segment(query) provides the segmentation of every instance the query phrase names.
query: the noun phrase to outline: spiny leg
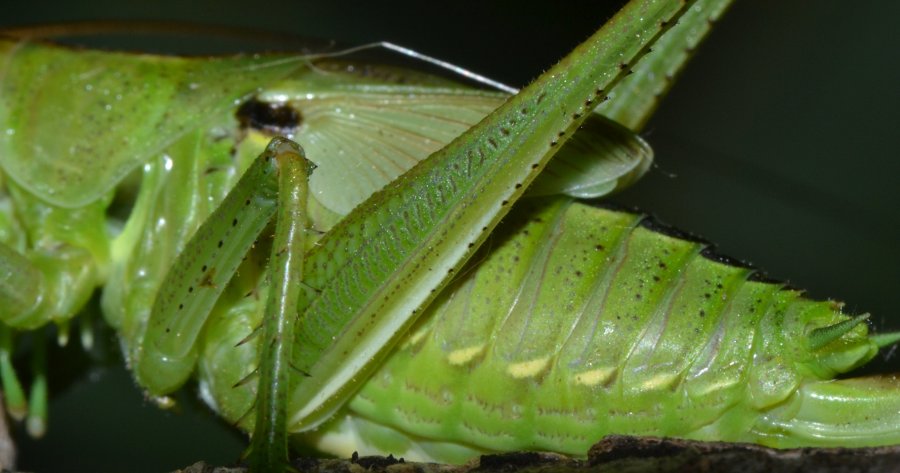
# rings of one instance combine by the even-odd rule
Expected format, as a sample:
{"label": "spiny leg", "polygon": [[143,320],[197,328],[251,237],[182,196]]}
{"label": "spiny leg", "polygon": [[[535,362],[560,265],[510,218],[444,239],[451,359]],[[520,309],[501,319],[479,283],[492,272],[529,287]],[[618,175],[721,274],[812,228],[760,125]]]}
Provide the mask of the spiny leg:
{"label": "spiny leg", "polygon": [[252,471],[275,471],[287,469],[288,453],[286,411],[292,376],[290,365],[294,328],[297,317],[296,313],[301,285],[307,221],[308,176],[312,168],[309,162],[302,158],[302,152],[296,144],[285,141],[279,144],[278,160],[280,169],[279,190],[279,208],[277,216],[275,236],[268,268],[270,287],[262,329],[262,337],[256,405],[255,426],[250,449],[250,462]]}
{"label": "spiny leg", "polygon": [[[46,394],[47,396],[45,326],[53,321],[57,326],[57,341],[61,346],[67,342],[70,319],[80,312],[102,280],[109,259],[106,211],[111,198],[105,197],[76,208],[65,208],[46,203],[11,181],[3,181],[0,175],[0,333],[0,375],[9,411],[17,420],[28,414],[27,429],[32,436],[42,436],[47,423]],[[33,376],[28,402],[10,360],[15,340],[22,330],[33,330],[31,335],[35,341],[31,350]]]}
{"label": "spiny leg", "polygon": [[[65,324],[71,316],[73,307],[80,307],[80,300],[94,289],[88,273],[93,272],[93,265],[88,254],[80,248],[64,248],[55,255],[77,255],[77,257],[56,259],[51,255],[34,252],[30,254],[37,257],[33,260],[0,242],[0,383],[4,394],[5,408],[16,421],[27,417],[26,429],[30,436],[38,438],[44,435],[47,423],[47,390],[46,331],[39,327],[59,316],[58,339],[63,346],[66,332]],[[27,398],[12,363],[16,328],[35,328],[31,333],[33,343],[31,351],[31,384]],[[73,270],[73,263],[82,264],[83,270]],[[67,284],[67,288],[60,291],[59,286]]]}
{"label": "spiny leg", "polygon": [[142,349],[135,355],[135,374],[139,381],[152,395],[164,395],[176,389],[186,380],[193,368],[196,351],[195,342],[211,310],[248,251],[268,224],[276,210],[278,186],[276,155],[281,140],[276,140],[255,160],[230,192],[185,245],[169,269],[157,294],[141,345]]}
{"label": "spiny leg", "polygon": [[260,361],[256,430],[251,451],[251,459],[255,469],[261,471],[285,467],[287,459],[287,444],[285,414],[289,379],[288,366],[292,337],[282,335],[291,332],[295,320],[306,228],[307,179],[313,165],[306,161],[299,146],[285,138],[276,138],[250,167],[220,205],[200,227],[173,263],[157,295],[144,337],[143,349],[135,361],[135,372],[139,382],[153,395],[164,395],[178,388],[192,372],[197,354],[197,338],[217,300],[250,249],[277,213],[276,232],[269,268],[270,290],[266,308]]}

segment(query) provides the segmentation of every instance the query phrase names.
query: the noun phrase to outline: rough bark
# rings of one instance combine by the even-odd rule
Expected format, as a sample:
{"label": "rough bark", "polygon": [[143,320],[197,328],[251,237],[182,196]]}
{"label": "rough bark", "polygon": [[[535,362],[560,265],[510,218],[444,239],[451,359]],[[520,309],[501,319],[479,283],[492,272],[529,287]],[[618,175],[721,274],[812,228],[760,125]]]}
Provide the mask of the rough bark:
{"label": "rough bark", "polygon": [[[646,437],[608,436],[589,449],[587,459],[573,459],[557,454],[526,452],[491,455],[486,455],[465,465],[448,465],[409,462],[391,457],[354,457],[350,459],[316,459],[302,458],[295,460],[294,466],[300,472],[329,473],[353,473],[374,472],[397,473],[506,473],[514,472],[557,473],[595,472],[600,473],[738,472],[745,473],[797,473],[802,472],[861,473],[900,472],[900,446],[855,449],[835,448],[810,448],[778,450],[755,445]],[[240,467],[230,468],[214,467],[200,462],[178,472],[187,473],[243,473],[247,470]]]}

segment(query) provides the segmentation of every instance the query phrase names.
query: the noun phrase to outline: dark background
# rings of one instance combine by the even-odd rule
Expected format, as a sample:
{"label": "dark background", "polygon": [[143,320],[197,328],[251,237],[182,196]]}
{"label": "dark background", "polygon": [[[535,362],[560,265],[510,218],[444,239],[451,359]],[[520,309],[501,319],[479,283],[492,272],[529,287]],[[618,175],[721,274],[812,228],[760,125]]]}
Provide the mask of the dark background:
{"label": "dark background", "polygon": [[[900,201],[900,132],[900,35],[896,34],[900,5],[895,2],[780,1],[766,2],[739,0],[700,51],[644,134],[656,151],[656,165],[642,182],[612,200],[640,207],[667,222],[715,241],[721,252],[745,259],[817,297],[845,299],[849,313],[872,312],[875,327],[900,329],[895,300],[900,273],[900,219],[895,208]],[[174,0],[155,1],[139,6],[119,1],[47,2],[20,1],[4,5],[0,25],[28,25],[78,20],[161,19],[247,27],[336,40],[349,45],[387,39],[517,86],[525,84],[599,26],[621,2],[493,2],[440,4],[401,2],[388,5],[278,0],[250,2],[199,1],[187,6]],[[21,468],[40,471],[165,471],[202,459],[220,463],[231,462],[242,449],[243,439],[200,408],[190,409],[192,392],[184,394],[185,413],[164,413],[145,402],[122,368],[114,364],[95,366],[84,374],[54,373],[55,392],[48,435],[39,442],[22,440]],[[75,357],[73,348],[57,353],[57,358]],[[895,359],[886,369],[900,371]]]}

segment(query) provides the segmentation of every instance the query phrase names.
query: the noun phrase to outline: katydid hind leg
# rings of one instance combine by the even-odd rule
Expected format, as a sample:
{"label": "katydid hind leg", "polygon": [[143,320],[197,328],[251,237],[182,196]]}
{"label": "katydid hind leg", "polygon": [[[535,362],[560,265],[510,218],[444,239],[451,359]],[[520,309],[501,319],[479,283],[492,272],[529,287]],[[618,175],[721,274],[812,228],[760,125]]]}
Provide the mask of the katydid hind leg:
{"label": "katydid hind leg", "polygon": [[[632,2],[618,16],[558,64],[474,127],[359,205],[308,252],[305,264],[309,284],[322,291],[304,306],[304,316],[297,331],[294,364],[312,375],[299,382],[291,400],[291,428],[299,431],[313,428],[331,416],[355,391],[358,381],[366,378],[440,289],[448,283],[557,151],[579,127],[604,93],[627,75],[628,66],[641,58],[652,43],[678,19],[686,6],[673,2]],[[620,38],[622,30],[632,33]]]}

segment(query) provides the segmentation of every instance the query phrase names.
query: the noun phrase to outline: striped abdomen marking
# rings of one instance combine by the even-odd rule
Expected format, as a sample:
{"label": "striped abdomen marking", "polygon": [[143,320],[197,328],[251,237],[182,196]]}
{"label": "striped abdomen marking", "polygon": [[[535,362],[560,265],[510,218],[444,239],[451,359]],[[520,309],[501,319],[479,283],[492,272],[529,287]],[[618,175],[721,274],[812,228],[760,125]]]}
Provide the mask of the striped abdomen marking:
{"label": "striped abdomen marking", "polygon": [[404,344],[371,379],[349,406],[352,414],[411,436],[488,450],[549,450],[581,454],[606,432],[746,440],[759,411],[787,398],[802,379],[792,362],[805,356],[790,345],[786,325],[814,314],[826,323],[846,318],[835,303],[810,301],[776,284],[754,280],[752,270],[715,258],[702,242],[668,234],[639,216],[559,199],[550,203],[521,205],[507,218],[502,231],[487,244],[491,254],[467,272],[435,302]]}

